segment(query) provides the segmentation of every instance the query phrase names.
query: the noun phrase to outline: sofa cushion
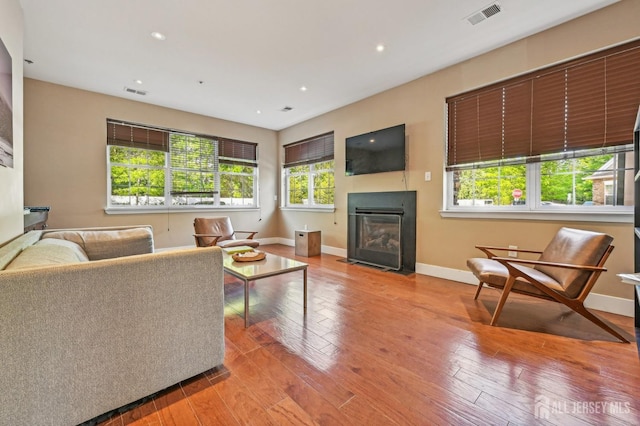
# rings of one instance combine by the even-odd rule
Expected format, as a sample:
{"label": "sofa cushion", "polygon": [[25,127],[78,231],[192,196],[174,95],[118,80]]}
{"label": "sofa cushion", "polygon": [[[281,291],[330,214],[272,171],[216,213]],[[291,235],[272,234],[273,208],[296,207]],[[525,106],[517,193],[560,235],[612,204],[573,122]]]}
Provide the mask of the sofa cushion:
{"label": "sofa cushion", "polygon": [[90,260],[99,260],[140,254],[153,253],[153,235],[150,227],[138,227],[136,228],[113,230],[63,230],[59,231],[45,232],[42,237],[44,239],[60,239],[74,242],[83,248]]}
{"label": "sofa cushion", "polygon": [[54,239],[39,240],[33,245],[26,248],[10,263],[6,266],[5,270],[13,270],[60,264],[83,262],[89,261],[87,255],[79,245],[70,241]]}
{"label": "sofa cushion", "polygon": [[0,247],[0,270],[4,269],[12,261],[26,248],[32,245],[41,238],[42,231],[38,230],[34,230],[22,235],[21,235],[5,244]]}

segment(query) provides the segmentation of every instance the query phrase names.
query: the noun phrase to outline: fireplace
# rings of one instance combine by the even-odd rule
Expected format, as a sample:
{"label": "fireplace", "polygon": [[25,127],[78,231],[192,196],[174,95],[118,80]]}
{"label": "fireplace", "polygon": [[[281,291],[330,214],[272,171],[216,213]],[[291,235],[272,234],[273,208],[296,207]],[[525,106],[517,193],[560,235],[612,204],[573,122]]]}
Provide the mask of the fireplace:
{"label": "fireplace", "polygon": [[416,191],[405,191],[401,192],[365,193],[348,193],[349,220],[348,225],[348,261],[376,266],[384,269],[398,271],[415,271],[415,227],[416,215],[415,211],[416,199]]}
{"label": "fireplace", "polygon": [[404,213],[402,209],[396,209],[392,210],[372,208],[356,208],[355,219],[355,258],[361,262],[399,271],[402,267],[402,248],[401,244],[402,234],[402,217]]}

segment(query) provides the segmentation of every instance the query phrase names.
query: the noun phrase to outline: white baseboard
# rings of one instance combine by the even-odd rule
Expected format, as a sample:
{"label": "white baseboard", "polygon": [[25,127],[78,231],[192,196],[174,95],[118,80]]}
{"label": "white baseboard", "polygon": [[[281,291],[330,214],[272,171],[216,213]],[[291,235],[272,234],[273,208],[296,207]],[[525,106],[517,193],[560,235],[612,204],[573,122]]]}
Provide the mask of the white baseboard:
{"label": "white baseboard", "polygon": [[[335,247],[325,245],[321,245],[321,252],[324,253],[347,258],[347,250]],[[264,244],[281,244],[289,246],[295,246],[295,239],[277,238],[271,239],[272,240],[277,240],[277,241],[266,243]],[[262,245],[262,240],[260,240],[260,241]]]}
{"label": "white baseboard", "polygon": [[278,238],[278,243],[281,244],[289,246],[295,246],[295,241],[294,239]]}
{"label": "white baseboard", "polygon": [[325,245],[321,246],[321,251],[324,253],[346,258],[347,256],[347,251],[346,249],[342,249],[330,246],[323,246]]}
{"label": "white baseboard", "polygon": [[[634,300],[594,293],[590,293],[585,302],[585,306],[589,308],[630,317],[634,317]],[[478,282],[474,275],[469,271],[460,270],[425,264],[416,264],[416,273],[422,274],[473,285],[477,285]]]}
{"label": "white baseboard", "polygon": [[268,238],[263,238],[257,239],[261,245],[278,244],[284,244],[280,241],[283,239],[276,237],[270,237]]}
{"label": "white baseboard", "polygon": [[594,293],[590,293],[585,300],[585,306],[589,308],[621,315],[629,317],[634,317],[634,300]]}

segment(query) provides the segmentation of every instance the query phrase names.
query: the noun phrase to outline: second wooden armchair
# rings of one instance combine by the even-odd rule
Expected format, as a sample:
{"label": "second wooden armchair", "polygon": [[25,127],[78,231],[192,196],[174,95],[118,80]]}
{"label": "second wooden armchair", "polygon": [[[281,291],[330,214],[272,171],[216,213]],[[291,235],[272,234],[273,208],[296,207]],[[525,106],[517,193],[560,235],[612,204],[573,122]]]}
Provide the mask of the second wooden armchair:
{"label": "second wooden armchair", "polygon": [[[227,247],[248,246],[255,248],[259,246],[259,242],[253,238],[258,231],[244,231],[234,230],[230,218],[226,217],[200,218],[195,218],[194,223],[194,236],[197,247],[219,246],[223,248]],[[236,238],[237,233],[248,234],[246,238],[240,239]]]}

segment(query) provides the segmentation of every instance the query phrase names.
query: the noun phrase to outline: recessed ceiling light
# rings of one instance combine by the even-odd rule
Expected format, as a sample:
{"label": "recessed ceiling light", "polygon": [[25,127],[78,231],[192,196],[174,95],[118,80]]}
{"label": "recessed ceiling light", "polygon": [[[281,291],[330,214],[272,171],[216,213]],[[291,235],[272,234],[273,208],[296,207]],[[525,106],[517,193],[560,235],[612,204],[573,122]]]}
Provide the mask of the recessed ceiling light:
{"label": "recessed ceiling light", "polygon": [[134,80],[135,83],[139,85],[140,85],[144,82],[141,81],[143,80],[138,79]]}
{"label": "recessed ceiling light", "polygon": [[385,50],[385,46],[383,44],[379,44],[376,46],[376,50],[379,52],[383,52]]}
{"label": "recessed ceiling light", "polygon": [[256,112],[257,114],[261,114],[263,112],[261,110],[257,110]]}
{"label": "recessed ceiling light", "polygon": [[307,87],[306,86],[302,86],[301,85],[300,90],[304,92],[305,91],[307,91]]}
{"label": "recessed ceiling light", "polygon": [[166,39],[166,36],[163,34],[159,32],[155,32],[155,31],[151,33],[151,36],[156,39],[161,41]]}

